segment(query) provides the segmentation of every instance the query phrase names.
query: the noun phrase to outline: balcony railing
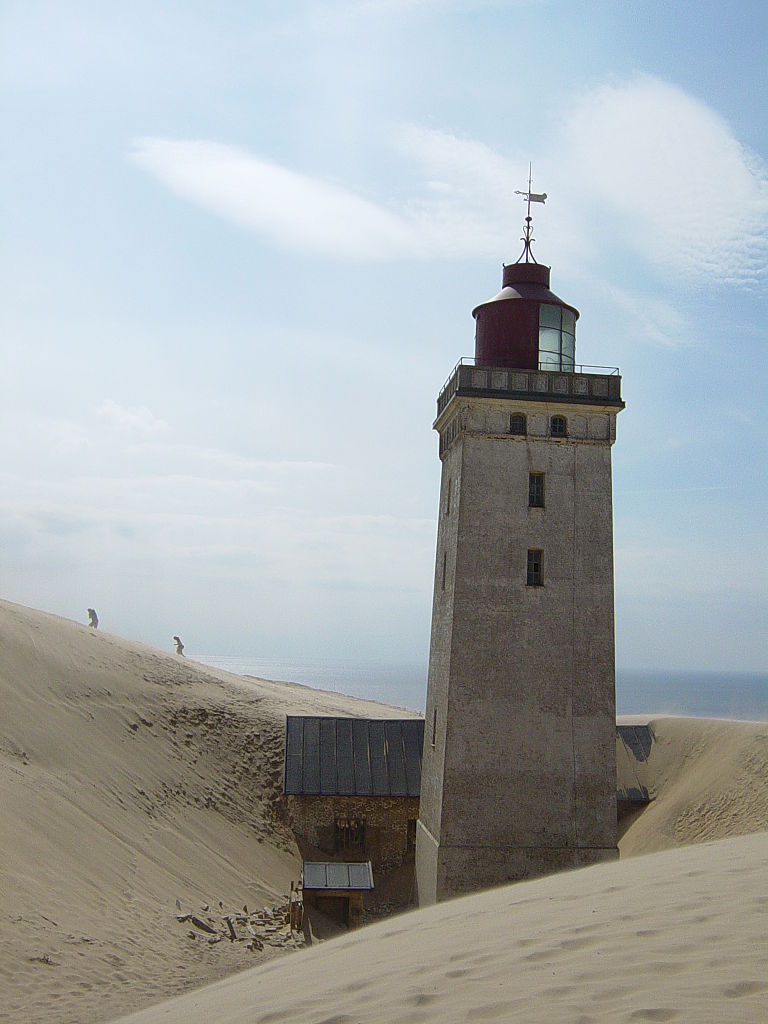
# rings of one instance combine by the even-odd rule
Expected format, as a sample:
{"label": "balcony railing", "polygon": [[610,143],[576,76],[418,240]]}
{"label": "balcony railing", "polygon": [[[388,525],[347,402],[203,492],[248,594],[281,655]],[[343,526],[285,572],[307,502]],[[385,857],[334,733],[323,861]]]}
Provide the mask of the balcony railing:
{"label": "balcony railing", "polygon": [[621,379],[618,368],[577,364],[569,370],[553,369],[543,364],[537,370],[500,367],[477,367],[474,359],[465,357],[458,362],[441,390],[437,400],[438,418],[455,394],[483,397],[510,397],[537,401],[556,400],[589,404],[623,406],[621,395]]}

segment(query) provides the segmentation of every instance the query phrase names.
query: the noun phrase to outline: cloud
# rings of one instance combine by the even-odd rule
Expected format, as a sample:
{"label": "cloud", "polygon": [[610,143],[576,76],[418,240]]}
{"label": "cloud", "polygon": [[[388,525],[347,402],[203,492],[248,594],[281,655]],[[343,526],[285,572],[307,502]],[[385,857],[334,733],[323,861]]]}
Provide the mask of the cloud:
{"label": "cloud", "polygon": [[673,304],[650,296],[636,294],[607,282],[602,282],[599,286],[600,291],[623,313],[624,334],[631,332],[651,344],[666,348],[675,348],[687,343],[687,326],[685,318]]}
{"label": "cloud", "polygon": [[342,187],[292,170],[236,147],[202,140],[177,140],[147,138],[137,141],[132,154],[134,159],[178,194],[241,226],[262,232],[280,247],[348,259],[390,259],[419,251],[423,247],[412,225],[401,216]]}
{"label": "cloud", "polygon": [[625,83],[606,86],[584,95],[568,118],[561,140],[571,196],[578,190],[593,213],[593,222],[614,233],[649,261],[677,273],[740,283],[751,283],[764,271],[768,255],[768,176],[765,165],[741,146],[722,117],[672,84],[644,76]]}
{"label": "cloud", "polygon": [[183,451],[190,458],[200,463],[209,462],[218,469],[249,477],[257,472],[278,474],[309,473],[314,474],[338,468],[336,464],[312,460],[298,460],[280,459],[270,460],[249,458],[230,452],[217,449],[212,449],[175,446],[169,454],[177,454]]}
{"label": "cloud", "polygon": [[96,410],[96,415],[114,429],[123,434],[150,436],[164,432],[169,428],[166,421],[157,417],[145,406],[128,408],[110,399],[105,399]]}
{"label": "cloud", "polygon": [[405,206],[408,216],[433,258],[495,257],[509,248],[510,228],[523,218],[520,198],[514,194],[515,183],[521,186],[527,180],[528,166],[524,160],[507,158],[481,142],[454,134],[405,124],[394,131],[392,147],[409,161],[419,166],[425,174],[424,195],[413,199]]}
{"label": "cloud", "polygon": [[408,126],[398,129],[392,147],[443,177],[423,183],[423,193],[398,205],[386,206],[363,197],[353,190],[292,170],[236,147],[200,140],[139,139],[130,156],[177,194],[240,226],[261,232],[281,248],[341,259],[364,261],[442,257],[452,258],[495,253],[505,236],[493,197],[505,197],[508,183],[517,179],[506,160],[479,142]]}
{"label": "cloud", "polygon": [[[537,180],[557,211],[557,248],[575,262],[598,263],[603,252],[629,248],[657,269],[701,280],[746,284],[757,282],[768,261],[768,173],[763,163],[746,151],[716,113],[675,86],[648,76],[591,90],[575,101],[536,162],[543,173]],[[350,188],[301,173],[239,148],[202,140],[141,139],[134,145],[133,159],[177,194],[233,222],[264,235],[281,248],[354,261],[484,257],[508,251],[513,228],[523,216],[515,190],[527,180],[527,157],[503,154],[477,140],[416,126],[401,126],[390,131],[390,148],[423,177],[408,200],[378,202]],[[554,237],[549,210],[539,225]]]}
{"label": "cloud", "polygon": [[[276,581],[290,587],[300,580],[316,583],[426,590],[433,554],[434,520],[426,517],[333,512],[333,502],[325,491],[315,492],[309,503],[304,495],[284,491],[272,493],[258,480],[222,480],[207,476],[142,476],[110,479],[81,476],[59,480],[27,482],[5,478],[0,503],[0,546],[7,552],[6,563],[21,567],[28,561],[97,559],[106,565],[170,567],[185,564],[189,579],[212,572]],[[66,549],[61,549],[60,538],[66,537]]]}

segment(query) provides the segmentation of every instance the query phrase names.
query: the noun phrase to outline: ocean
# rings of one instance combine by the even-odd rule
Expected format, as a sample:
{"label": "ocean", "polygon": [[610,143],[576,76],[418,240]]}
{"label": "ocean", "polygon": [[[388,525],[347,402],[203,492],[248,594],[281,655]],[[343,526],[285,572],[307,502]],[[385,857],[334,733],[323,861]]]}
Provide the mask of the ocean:
{"label": "ocean", "polygon": [[[616,682],[617,714],[669,714],[768,721],[768,672],[670,671],[626,669],[618,668]],[[297,682],[313,687],[351,695],[420,711],[424,710],[427,669],[423,662],[384,663],[376,662],[350,664],[318,661],[268,660],[242,656],[192,655],[190,659],[240,675]]]}

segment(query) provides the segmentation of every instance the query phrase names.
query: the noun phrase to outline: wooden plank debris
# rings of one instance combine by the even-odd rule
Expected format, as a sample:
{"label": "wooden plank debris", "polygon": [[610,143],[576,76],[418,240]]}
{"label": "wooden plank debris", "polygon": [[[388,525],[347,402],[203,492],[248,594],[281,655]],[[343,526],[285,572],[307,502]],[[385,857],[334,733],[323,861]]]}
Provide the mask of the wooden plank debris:
{"label": "wooden plank debris", "polygon": [[211,934],[216,934],[216,929],[212,926],[198,917],[192,915],[190,918],[192,924],[201,930]]}
{"label": "wooden plank debris", "polygon": [[[175,913],[176,920],[180,923],[186,923],[195,926],[186,933],[190,939],[204,938],[209,945],[214,946],[226,938],[231,942],[243,943],[250,952],[262,951],[266,944],[278,948],[299,948],[305,944],[304,934],[293,934],[292,901],[296,899],[298,893],[292,893],[292,897],[286,897],[284,903],[256,911],[248,911],[247,905],[242,906],[243,912],[223,913],[216,923],[212,917],[205,918],[188,913]],[[219,901],[219,907],[224,910],[223,902]],[[237,932],[241,925],[245,932]],[[205,936],[200,936],[199,931],[205,932]]]}

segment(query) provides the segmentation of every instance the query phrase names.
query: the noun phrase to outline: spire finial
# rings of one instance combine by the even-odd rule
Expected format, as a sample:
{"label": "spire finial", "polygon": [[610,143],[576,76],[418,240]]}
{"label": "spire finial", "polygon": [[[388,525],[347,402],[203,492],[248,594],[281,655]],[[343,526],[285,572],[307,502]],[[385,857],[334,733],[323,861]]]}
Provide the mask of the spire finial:
{"label": "spire finial", "polygon": [[532,227],[531,202],[545,203],[547,197],[547,193],[534,193],[531,191],[532,177],[532,164],[529,162],[529,172],[528,191],[515,190],[515,194],[524,197],[527,202],[527,214],[525,218],[524,236],[520,237],[524,244],[524,249],[517,261],[519,263],[523,261],[537,263],[532,253],[531,244],[535,240],[532,235]]}

